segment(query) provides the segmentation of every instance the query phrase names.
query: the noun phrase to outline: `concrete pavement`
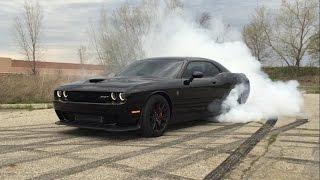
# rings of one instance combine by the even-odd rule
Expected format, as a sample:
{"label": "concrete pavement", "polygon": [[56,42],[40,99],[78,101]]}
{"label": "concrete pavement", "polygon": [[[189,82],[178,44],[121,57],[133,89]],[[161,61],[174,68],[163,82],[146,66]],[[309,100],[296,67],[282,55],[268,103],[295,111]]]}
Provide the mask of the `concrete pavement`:
{"label": "concrete pavement", "polygon": [[[216,168],[226,159],[249,137],[264,124],[256,122],[243,124],[225,123],[215,123],[207,121],[193,122],[171,127],[161,138],[143,138],[133,133],[111,133],[100,131],[82,130],[53,124],[57,119],[52,109],[27,111],[23,110],[0,110],[0,179],[106,179],[202,179]],[[293,117],[280,117],[276,125],[266,137],[254,147],[252,151],[223,177],[229,179],[319,179],[319,95],[305,95],[305,105],[304,110],[308,117],[308,122],[300,121]]]}

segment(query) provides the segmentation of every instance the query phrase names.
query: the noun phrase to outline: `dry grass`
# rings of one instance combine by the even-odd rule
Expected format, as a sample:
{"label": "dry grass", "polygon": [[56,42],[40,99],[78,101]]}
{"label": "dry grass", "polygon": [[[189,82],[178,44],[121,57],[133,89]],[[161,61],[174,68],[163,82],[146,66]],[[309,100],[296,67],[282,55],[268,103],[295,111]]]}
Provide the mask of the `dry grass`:
{"label": "dry grass", "polygon": [[70,82],[76,79],[75,77],[66,77],[54,75],[38,75],[34,76],[30,75],[7,75],[3,76],[0,76],[0,104],[11,103],[40,103],[51,102],[53,99],[53,90],[58,86],[65,83]]}
{"label": "dry grass", "polygon": [[319,67],[299,67],[301,68],[293,67],[265,67],[264,69],[263,67],[263,71],[267,73],[271,79],[276,80],[290,80],[294,79],[299,81],[299,83],[303,86],[314,86],[319,85],[319,81],[320,69]]}
{"label": "dry grass", "polygon": [[300,88],[304,90],[308,93],[314,93],[319,94],[320,92],[320,68],[318,67],[299,67],[301,68],[293,67],[266,67],[262,69],[268,74],[271,79],[276,80],[288,81],[289,80],[297,80],[300,84]]}

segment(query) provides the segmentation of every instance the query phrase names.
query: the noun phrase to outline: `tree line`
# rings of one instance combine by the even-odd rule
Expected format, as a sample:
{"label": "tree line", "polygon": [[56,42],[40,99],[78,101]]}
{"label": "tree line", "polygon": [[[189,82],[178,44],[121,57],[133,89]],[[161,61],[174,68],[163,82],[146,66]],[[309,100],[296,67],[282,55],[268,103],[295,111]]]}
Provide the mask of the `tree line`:
{"label": "tree line", "polygon": [[[319,65],[319,46],[320,41],[319,20],[319,3],[315,0],[294,0],[289,2],[283,1],[281,7],[273,12],[263,7],[257,8],[249,23],[243,27],[242,34],[243,40],[258,61],[265,62],[271,59],[280,60],[285,66],[295,66],[300,67],[304,58],[309,60],[310,65]],[[109,13],[104,9],[101,10],[99,21],[97,24],[91,23],[89,30],[91,42],[90,48],[96,53],[96,59],[111,72],[116,72],[126,65],[132,60],[143,58],[145,55],[143,49],[143,37],[149,33],[153,22],[158,18],[174,11],[181,10],[184,8],[182,1],[178,0],[142,0],[137,6],[131,6],[126,3]],[[43,51],[43,47],[41,41],[43,30],[43,8],[37,3],[32,3],[26,0],[21,15],[17,16],[14,24],[15,36],[22,54],[30,63],[31,74],[37,74],[36,61],[40,60]],[[202,12],[196,20],[198,25],[202,28],[209,28],[211,19],[210,12]],[[81,64],[87,63],[88,55],[88,49],[82,45],[78,48],[77,52]],[[223,42],[223,37],[216,37],[215,41],[219,43]],[[159,12],[158,8],[160,4],[164,7],[164,12]],[[225,31],[230,30],[230,25],[226,25]]]}
{"label": "tree line", "polygon": [[319,55],[320,51],[319,46],[320,41],[319,20],[319,5],[317,0],[295,0],[289,2],[283,1],[281,7],[273,13],[264,7],[257,8],[250,21],[247,25],[245,25],[242,31],[242,36],[244,41],[250,50],[252,55],[256,57],[258,61],[264,62],[270,59],[279,60],[285,65],[299,67],[303,65],[302,62],[305,58],[310,65],[317,66],[319,65]]}

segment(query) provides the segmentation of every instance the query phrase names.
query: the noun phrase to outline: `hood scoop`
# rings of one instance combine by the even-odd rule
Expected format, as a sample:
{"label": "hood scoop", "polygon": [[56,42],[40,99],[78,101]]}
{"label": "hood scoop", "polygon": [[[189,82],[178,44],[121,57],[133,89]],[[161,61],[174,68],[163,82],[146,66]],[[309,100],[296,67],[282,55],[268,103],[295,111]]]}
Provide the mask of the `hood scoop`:
{"label": "hood scoop", "polygon": [[105,80],[104,78],[96,78],[94,79],[90,79],[89,82],[92,83],[96,83],[101,82]]}

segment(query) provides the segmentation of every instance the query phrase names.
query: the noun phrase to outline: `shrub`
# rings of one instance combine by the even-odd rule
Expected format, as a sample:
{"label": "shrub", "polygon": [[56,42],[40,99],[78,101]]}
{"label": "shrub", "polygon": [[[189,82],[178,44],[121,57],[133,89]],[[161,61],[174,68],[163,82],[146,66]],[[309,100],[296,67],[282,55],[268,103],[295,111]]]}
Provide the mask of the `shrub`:
{"label": "shrub", "polygon": [[73,77],[66,77],[54,75],[4,75],[0,77],[0,103],[4,104],[5,103],[40,103],[51,102],[53,99],[53,90],[58,86],[67,82],[73,81],[77,78]]}

